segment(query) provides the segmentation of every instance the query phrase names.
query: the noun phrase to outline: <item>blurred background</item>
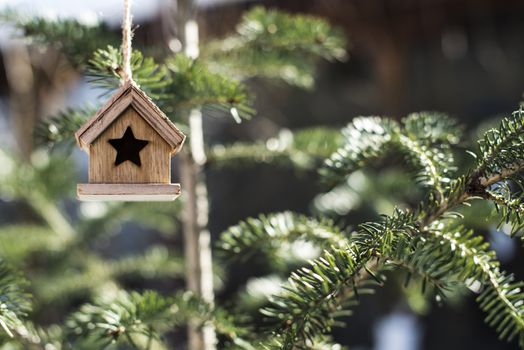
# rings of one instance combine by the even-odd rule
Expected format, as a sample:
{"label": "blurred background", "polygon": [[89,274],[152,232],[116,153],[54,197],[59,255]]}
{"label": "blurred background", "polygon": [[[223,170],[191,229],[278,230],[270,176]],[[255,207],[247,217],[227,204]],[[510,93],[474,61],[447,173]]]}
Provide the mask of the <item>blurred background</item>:
{"label": "blurred background", "polygon": [[[448,113],[466,126],[466,133],[473,134],[484,120],[510,113],[519,105],[524,89],[524,2],[517,0],[274,0],[261,1],[198,0],[198,19],[201,40],[205,42],[222,37],[234,31],[243,13],[256,5],[322,17],[345,32],[349,39],[349,58],[343,62],[320,62],[313,88],[303,89],[272,81],[252,79],[247,83],[255,95],[256,117],[239,125],[230,120],[210,117],[204,119],[205,137],[209,144],[276,138],[282,127],[292,130],[318,125],[341,127],[358,115],[387,115],[395,119],[420,110],[432,110]],[[376,296],[364,298],[346,327],[335,330],[335,340],[354,349],[397,350],[438,349],[517,349],[516,344],[499,343],[495,332],[483,323],[483,315],[471,295],[443,306],[433,304],[418,308],[407,302],[400,288],[392,286],[378,290]],[[38,121],[67,108],[100,101],[100,91],[90,88],[85,80],[54,50],[28,49],[12,27],[3,26],[0,35],[0,147],[30,158],[34,148],[33,130]],[[249,216],[285,210],[304,212],[318,210],[320,186],[314,174],[260,165],[246,170],[208,169],[207,178],[210,201],[210,230],[214,240],[228,227]],[[66,0],[2,0],[0,10],[10,8],[24,14],[48,17],[73,17],[84,23],[106,22],[118,35],[121,16],[121,1],[111,0],[70,1]],[[173,5],[171,0],[135,0],[133,10],[136,28],[135,47],[154,46],[162,50],[178,51],[180,43],[173,39]],[[251,277],[265,274],[263,265],[254,263],[230,268],[234,271],[217,292],[217,299],[228,302]],[[127,250],[135,250],[156,235],[138,226],[129,225],[104,250],[105,254],[124,255]],[[486,234],[507,269],[523,277],[522,252],[508,237]],[[30,210],[3,197],[0,201],[0,223],[35,220]],[[366,207],[366,198],[361,198],[361,208],[344,219],[354,225],[374,217],[373,211]],[[87,157],[79,151],[74,151],[79,177],[85,177]],[[73,212],[79,204],[71,199],[66,209]]]}

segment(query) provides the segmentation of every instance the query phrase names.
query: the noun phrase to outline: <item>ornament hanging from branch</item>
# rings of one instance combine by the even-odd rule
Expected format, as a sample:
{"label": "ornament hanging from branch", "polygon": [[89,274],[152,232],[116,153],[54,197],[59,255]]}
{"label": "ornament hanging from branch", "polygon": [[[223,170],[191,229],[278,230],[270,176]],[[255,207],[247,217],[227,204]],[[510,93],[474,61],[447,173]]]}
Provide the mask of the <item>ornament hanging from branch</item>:
{"label": "ornament hanging from branch", "polygon": [[135,83],[132,78],[130,66],[131,46],[131,20],[129,0],[125,0],[125,6],[123,26],[123,42],[122,47],[123,55],[122,86],[102,108],[76,132],[75,136],[80,147],[89,154],[89,184],[77,184],[77,196],[81,200],[165,201],[173,200],[180,195],[180,184],[171,184],[171,173],[170,158],[180,150],[186,137]]}

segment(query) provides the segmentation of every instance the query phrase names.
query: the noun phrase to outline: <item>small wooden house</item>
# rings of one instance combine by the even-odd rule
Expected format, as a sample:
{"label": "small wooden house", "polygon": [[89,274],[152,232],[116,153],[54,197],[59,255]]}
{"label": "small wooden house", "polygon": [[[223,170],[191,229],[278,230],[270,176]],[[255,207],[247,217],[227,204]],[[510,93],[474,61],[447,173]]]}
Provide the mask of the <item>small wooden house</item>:
{"label": "small wooden house", "polygon": [[78,198],[82,200],[174,200],[180,193],[180,184],[171,184],[171,171],[170,158],[182,148],[185,136],[148,97],[135,84],[130,82],[121,87],[109,101],[90,119],[75,134],[79,146],[89,154],[89,184],[78,184],[77,189]]}

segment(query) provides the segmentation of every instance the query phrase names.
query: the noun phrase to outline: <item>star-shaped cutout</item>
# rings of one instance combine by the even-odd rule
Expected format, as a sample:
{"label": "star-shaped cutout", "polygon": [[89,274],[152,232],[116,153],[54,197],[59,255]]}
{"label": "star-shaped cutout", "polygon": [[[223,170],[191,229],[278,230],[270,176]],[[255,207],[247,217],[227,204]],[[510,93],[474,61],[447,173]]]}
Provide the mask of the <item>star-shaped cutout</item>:
{"label": "star-shaped cutout", "polygon": [[122,138],[118,139],[111,139],[108,141],[111,145],[117,152],[117,154],[114,165],[117,166],[124,162],[129,160],[137,166],[141,166],[141,162],[139,153],[150,141],[144,140],[136,139],[130,126],[128,126]]}

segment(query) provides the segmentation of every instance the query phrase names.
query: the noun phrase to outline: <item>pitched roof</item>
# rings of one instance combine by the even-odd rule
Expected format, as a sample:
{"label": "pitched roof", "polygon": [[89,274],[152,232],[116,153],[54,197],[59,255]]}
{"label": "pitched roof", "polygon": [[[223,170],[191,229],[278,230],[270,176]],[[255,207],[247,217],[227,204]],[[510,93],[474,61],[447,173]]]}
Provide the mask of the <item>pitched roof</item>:
{"label": "pitched roof", "polygon": [[115,120],[129,107],[134,108],[137,112],[165,141],[172,148],[171,153],[173,154],[179,151],[186,137],[149,98],[149,97],[132,82],[128,82],[117,91],[105,105],[78,130],[75,134],[76,139],[81,148],[88,152],[90,146],[111,124]]}

